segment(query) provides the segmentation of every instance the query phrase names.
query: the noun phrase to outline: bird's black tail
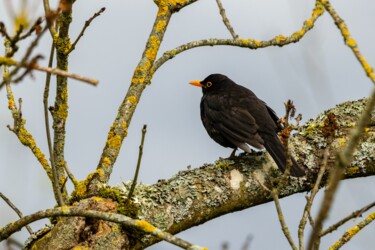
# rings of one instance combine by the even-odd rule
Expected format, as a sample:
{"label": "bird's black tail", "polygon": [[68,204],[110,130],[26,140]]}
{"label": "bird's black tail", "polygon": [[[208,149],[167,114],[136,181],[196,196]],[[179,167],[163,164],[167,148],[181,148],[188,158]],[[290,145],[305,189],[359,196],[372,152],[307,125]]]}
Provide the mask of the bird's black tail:
{"label": "bird's black tail", "polygon": [[[287,160],[285,150],[283,145],[275,133],[275,135],[270,135],[268,134],[261,137],[264,139],[264,145],[266,149],[273,159],[277,165],[281,172],[284,172],[286,168],[286,164]],[[305,171],[302,167],[297,164],[296,160],[292,157],[291,156],[292,163],[291,172],[291,176],[300,177],[305,175]]]}

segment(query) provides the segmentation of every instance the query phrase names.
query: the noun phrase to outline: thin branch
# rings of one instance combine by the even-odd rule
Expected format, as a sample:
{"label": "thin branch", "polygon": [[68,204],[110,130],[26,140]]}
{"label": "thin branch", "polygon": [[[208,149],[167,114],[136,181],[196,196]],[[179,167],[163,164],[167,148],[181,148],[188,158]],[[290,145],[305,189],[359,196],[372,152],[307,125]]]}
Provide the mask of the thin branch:
{"label": "thin branch", "polygon": [[127,93],[118,109],[117,115],[110,128],[106,142],[96,171],[100,171],[104,174],[98,175],[94,175],[94,178],[90,179],[89,188],[90,192],[96,192],[99,183],[107,183],[112,172],[114,164],[118,156],[124,139],[127,135],[130,122],[139,101],[144,90],[152,77],[151,69],[154,62],[164,36],[169,21],[175,8],[184,6],[194,1],[195,0],[189,0],[177,6],[170,4],[165,1],[155,2],[160,5],[153,27],[145,47],[142,57],[135,70]]}
{"label": "thin branch", "polygon": [[234,38],[232,39],[237,39],[238,37],[230,23],[230,22],[226,15],[225,10],[221,2],[221,0],[216,0],[218,6],[220,11],[220,15],[222,16],[223,22],[232,36]]}
{"label": "thin branch", "polygon": [[[43,153],[37,145],[32,135],[28,131],[25,127],[26,122],[22,117],[21,102],[20,98],[20,104],[18,108],[17,108],[13,93],[10,84],[9,71],[6,65],[4,67],[3,82],[5,82],[6,89],[8,101],[8,109],[11,111],[14,122],[13,129],[9,125],[8,127],[11,131],[15,133],[19,139],[21,143],[29,148],[40,163],[46,172],[51,181],[53,181],[51,169]],[[6,40],[5,45],[6,51],[10,50],[10,42]]]}
{"label": "thin branch", "polygon": [[323,201],[315,222],[312,233],[311,233],[308,245],[308,250],[312,250],[314,245],[319,241],[323,223],[327,216],[332,205],[335,193],[336,193],[338,185],[344,174],[346,166],[349,166],[352,161],[354,151],[357,146],[365,128],[369,122],[371,118],[371,113],[374,108],[375,104],[375,87],[370,97],[367,102],[365,109],[362,113],[358,122],[356,126],[352,131],[348,141],[345,146],[343,150],[337,155],[336,163],[331,174],[329,185],[325,193]]}
{"label": "thin branch", "polygon": [[302,28],[294,33],[288,37],[281,35],[275,37],[270,40],[266,41],[260,41],[249,38],[250,39],[237,38],[239,39],[208,39],[195,41],[187,43],[183,45],[177,47],[169,51],[164,52],[162,56],[153,64],[152,72],[154,72],[162,65],[167,61],[171,59],[177,55],[183,52],[197,47],[208,46],[214,46],[221,45],[241,47],[252,49],[264,48],[271,46],[277,46],[281,47],[289,44],[298,42],[307,32],[313,28],[315,22],[324,12],[324,8],[321,3],[317,1],[313,10],[311,17],[304,22]]}
{"label": "thin branch", "polygon": [[344,21],[337,13],[328,0],[316,0],[322,3],[329,14],[330,14],[339,30],[340,30],[343,37],[346,45],[351,49],[357,59],[358,60],[365,71],[366,74],[375,85],[375,74],[373,69],[364,56],[360,53],[357,42],[352,38],[348,28]]}
{"label": "thin branch", "polygon": [[[0,193],[0,197],[14,210],[19,217],[19,218],[23,218],[23,214],[22,213],[8,198],[1,192]],[[33,232],[30,226],[28,224],[26,227],[27,231],[31,234],[29,235],[33,234]]]}
{"label": "thin branch", "polygon": [[332,245],[329,249],[332,250],[336,250],[340,248],[349,241],[361,230],[375,220],[375,212],[373,212],[369,215],[362,221],[355,226],[345,232],[339,240]]}
{"label": "thin branch", "polygon": [[137,182],[140,166],[142,158],[143,153],[143,149],[145,137],[147,130],[147,126],[146,124],[143,126],[142,133],[141,143],[139,147],[139,152],[137,164],[135,173],[132,184],[127,197],[130,200],[132,196]]}
{"label": "thin branch", "polygon": [[74,50],[76,46],[79,41],[83,36],[85,31],[89,26],[94,19],[99,16],[105,11],[105,7],[103,7],[97,12],[88,20],[86,21],[84,26],[80,33],[76,39],[73,43],[70,48],[66,53],[69,54]]}
{"label": "thin branch", "polygon": [[54,37],[57,33],[57,32],[53,24],[54,23],[50,21],[54,19],[55,18],[51,18],[54,16],[53,12],[52,12],[49,4],[49,0],[43,0],[43,4],[46,18],[47,22],[47,25],[50,31],[52,37]]}
{"label": "thin branch", "polygon": [[72,182],[75,188],[76,186],[77,188],[77,186],[79,183],[77,179],[75,178],[73,174],[70,170],[66,163],[64,165],[65,172],[66,170],[67,175]]}
{"label": "thin branch", "polygon": [[353,212],[349,215],[342,219],[325,230],[320,234],[320,237],[324,237],[323,236],[336,230],[342,225],[349,221],[350,220],[356,218],[360,216],[364,213],[368,211],[370,209],[375,206],[375,202],[373,202],[369,204],[361,209],[357,210]]}
{"label": "thin branch", "polygon": [[299,250],[303,250],[304,248],[304,230],[308,217],[311,223],[313,221],[311,217],[311,208],[315,197],[319,190],[322,178],[325,172],[327,165],[329,153],[329,147],[327,147],[324,152],[323,157],[323,162],[318,174],[318,175],[313,188],[310,195],[307,199],[307,200],[302,217],[300,221],[299,227],[298,230],[299,246]]}
{"label": "thin branch", "polygon": [[62,207],[40,211],[30,215],[24,217],[12,223],[10,223],[4,227],[0,229],[0,241],[8,238],[9,236],[18,231],[23,227],[35,221],[46,218],[51,217],[60,217],[64,216],[71,217],[77,216],[82,217],[94,218],[117,223],[134,228],[146,233],[157,237],[170,243],[185,249],[199,249],[203,250],[204,248],[199,247],[161,230],[155,227],[146,221],[133,219],[124,215],[120,214],[105,212],[96,211],[94,210],[78,209],[74,207],[65,206]]}
{"label": "thin branch", "polygon": [[[0,58],[0,65],[15,66],[20,67],[24,67],[33,69],[44,72],[49,73],[53,75],[57,75],[70,78],[73,79],[87,83],[96,87],[99,82],[98,80],[91,78],[77,75],[77,74],[70,73],[66,71],[55,68],[46,67],[40,66],[36,64],[28,63],[21,64],[21,63],[9,58],[1,57]],[[3,81],[0,86],[1,89],[5,84]]]}
{"label": "thin branch", "polygon": [[[53,182],[52,183],[53,189],[55,196],[56,201],[59,206],[61,206],[65,205],[62,196],[59,186],[58,176],[57,175],[55,162],[53,153],[53,149],[50,131],[49,119],[48,104],[49,90],[50,86],[51,74],[47,72],[46,77],[45,86],[43,98],[44,113],[45,121],[45,125],[48,147],[49,153],[53,178]],[[52,41],[49,60],[48,65],[48,67],[52,67],[54,55],[54,50],[55,50],[53,42]]]}
{"label": "thin branch", "polygon": [[[16,66],[10,73],[10,77],[11,77],[17,74],[22,65],[26,64],[33,51],[36,47],[37,46],[40,39],[46,30],[46,26],[35,38],[29,46],[25,54],[21,60],[19,64],[15,65]],[[31,63],[28,65],[31,65],[36,64],[36,59],[35,61],[31,60]],[[30,68],[27,67],[26,68],[29,72]],[[35,57],[38,59],[39,59],[39,57]]]}
{"label": "thin branch", "polygon": [[278,194],[278,190],[275,188],[273,188],[271,192],[276,208],[278,214],[278,218],[281,225],[282,230],[290,245],[293,250],[297,250],[297,248],[292,238],[289,230],[287,225],[286,224],[284,217],[279,200]]}

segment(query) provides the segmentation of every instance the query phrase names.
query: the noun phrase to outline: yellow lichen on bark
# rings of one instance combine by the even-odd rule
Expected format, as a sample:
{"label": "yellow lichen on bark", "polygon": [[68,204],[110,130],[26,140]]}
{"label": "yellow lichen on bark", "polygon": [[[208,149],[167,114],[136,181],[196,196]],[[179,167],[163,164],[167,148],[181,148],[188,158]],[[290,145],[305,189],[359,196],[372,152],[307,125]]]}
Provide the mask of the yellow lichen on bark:
{"label": "yellow lichen on bark", "polygon": [[159,32],[165,28],[166,26],[166,22],[164,21],[159,21],[156,26],[156,31]]}
{"label": "yellow lichen on bark", "polygon": [[145,53],[146,57],[149,61],[154,61],[156,57],[157,52],[160,44],[160,41],[158,37],[156,36],[151,36],[149,40],[149,46]]}
{"label": "yellow lichen on bark", "polygon": [[137,100],[136,96],[130,96],[126,99],[133,105],[136,105],[137,104]]}
{"label": "yellow lichen on bark", "polygon": [[142,220],[138,220],[135,222],[136,226],[140,227],[144,232],[150,233],[154,232],[157,228],[155,227],[151,224],[146,221]]}
{"label": "yellow lichen on bark", "polygon": [[67,88],[65,88],[60,95],[61,98],[64,102],[58,105],[57,110],[56,109],[55,114],[61,119],[67,120],[66,119],[68,115],[68,106],[67,102],[68,96]]}
{"label": "yellow lichen on bark", "polygon": [[103,160],[103,165],[104,167],[108,167],[111,163],[111,161],[108,157],[104,157]]}
{"label": "yellow lichen on bark", "polygon": [[114,136],[110,136],[107,141],[107,145],[111,147],[111,148],[118,149],[121,145],[121,143],[122,139],[120,135],[112,135]]}
{"label": "yellow lichen on bark", "polygon": [[23,119],[21,128],[16,133],[21,143],[25,146],[31,149],[31,150],[44,169],[45,169],[50,179],[52,179],[52,175],[50,171],[51,171],[49,164],[45,156],[37,145],[33,137],[23,126],[25,122]]}

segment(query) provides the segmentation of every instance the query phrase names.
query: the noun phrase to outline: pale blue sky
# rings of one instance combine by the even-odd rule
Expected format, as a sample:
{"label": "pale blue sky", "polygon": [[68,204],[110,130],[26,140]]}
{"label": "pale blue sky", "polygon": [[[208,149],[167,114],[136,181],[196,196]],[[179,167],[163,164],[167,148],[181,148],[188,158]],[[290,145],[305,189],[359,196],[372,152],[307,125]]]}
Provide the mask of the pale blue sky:
{"label": "pale blue sky", "polygon": [[[170,177],[189,166],[196,167],[230,155],[231,150],[223,148],[211,140],[201,124],[199,113],[200,90],[187,84],[190,80],[201,79],[212,73],[226,74],[235,81],[251,89],[281,116],[283,112],[283,102],[291,98],[303,115],[304,121],[345,100],[354,100],[367,96],[373,87],[352,53],[343,43],[343,39],[329,15],[325,14],[316,22],[316,26],[298,43],[281,48],[277,47],[255,50],[227,47],[204,47],[185,52],[162,66],[155,74],[151,85],[145,90],[132,122],[111,179],[113,185],[131,179],[135,168],[142,124],[149,124],[139,181],[148,184]],[[70,168],[78,179],[82,179],[96,167],[110,126],[129,85],[130,80],[142,53],[157,10],[152,0],[112,1],[76,1],[70,35],[74,40],[86,20],[103,6],[108,9],[93,22],[71,56],[69,70],[74,73],[97,78],[100,82],[98,87],[92,87],[77,81],[70,81],[69,112],[67,129],[66,158]],[[7,195],[26,214],[55,206],[50,184],[44,173],[32,155],[5,126],[13,122],[7,107],[5,90],[0,91],[0,191]],[[225,216],[180,234],[185,240],[214,249],[219,249],[223,241],[228,241],[232,250],[238,250],[248,234],[254,235],[251,249],[289,249],[278,223],[273,203],[269,203]],[[304,20],[310,16],[315,1],[283,0],[240,0],[234,1],[222,0],[234,28],[241,37],[262,40],[281,34],[287,36],[300,28]],[[222,23],[215,0],[200,0],[174,15],[167,30],[160,52],[166,51],[186,42],[207,38],[229,38],[230,34]],[[370,64],[375,65],[375,15],[375,2],[371,0],[333,1],[334,6],[345,21]],[[26,126],[33,135],[43,151],[47,153],[42,106],[44,75],[35,72],[35,79],[28,78],[13,88],[16,98],[23,97],[23,115],[27,122]],[[375,200],[374,177],[345,181],[342,186],[327,225]],[[305,202],[304,193],[281,200],[286,219],[295,237],[298,223]],[[371,225],[343,249],[370,249],[374,242],[375,227]],[[16,219],[15,213],[0,201],[0,226]],[[41,41],[37,51],[47,58],[50,46],[50,39],[47,33]],[[323,240],[322,249],[326,248],[339,237],[348,226],[344,226],[338,233]],[[163,243],[154,246],[149,249],[178,249],[170,244]],[[2,21],[6,17],[4,5],[5,0],[0,0],[0,16]],[[27,235],[24,229],[16,238],[24,240]],[[34,230],[48,221],[34,223]],[[39,5],[38,12],[32,15],[37,17],[42,9]],[[47,64],[45,59],[41,64]]]}

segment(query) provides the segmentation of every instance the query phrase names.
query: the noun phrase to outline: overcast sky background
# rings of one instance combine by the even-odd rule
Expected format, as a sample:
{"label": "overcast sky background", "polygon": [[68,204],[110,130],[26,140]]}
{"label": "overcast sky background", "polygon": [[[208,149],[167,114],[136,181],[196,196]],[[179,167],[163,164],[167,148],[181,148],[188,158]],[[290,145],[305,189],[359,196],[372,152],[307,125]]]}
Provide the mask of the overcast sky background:
{"label": "overcast sky background", "polygon": [[[212,73],[222,73],[252,90],[282,117],[284,101],[291,98],[306,121],[332,106],[347,100],[355,100],[369,95],[372,85],[352,53],[344,44],[342,36],[327,13],[316,22],[315,27],[298,44],[254,50],[230,47],[204,47],[188,51],[167,62],[155,73],[151,85],[147,87],[138,106],[114,169],[110,184],[115,185],[132,178],[137,158],[142,125],[147,123],[148,129],[139,179],[142,183],[151,184],[160,179],[170,178],[180,170],[213,162],[220,157],[228,157],[232,149],[222,148],[209,138],[200,121],[199,106],[201,90],[187,84],[190,80],[201,79]],[[141,56],[158,8],[151,0],[111,1],[75,1],[71,37],[74,41],[85,21],[102,7],[107,7],[106,11],[92,23],[70,57],[69,71],[98,79],[100,83],[97,88],[70,79],[69,100],[69,112],[65,154],[68,165],[78,179],[83,179],[96,168],[110,127],[127,90],[134,70]],[[29,149],[22,146],[16,136],[6,128],[6,124],[13,124],[10,113],[7,109],[6,94],[4,88],[0,93],[0,191],[9,197],[25,215],[55,206],[50,182]],[[239,250],[248,235],[253,235],[251,249],[289,249],[288,244],[280,229],[273,202],[219,218],[179,234],[184,240],[213,249],[221,249],[222,242],[228,242],[231,250]],[[234,28],[241,37],[265,40],[280,34],[287,36],[300,29],[303,21],[309,17],[315,1],[285,0],[240,0],[234,1],[222,0]],[[215,0],[199,0],[173,16],[158,55],[165,51],[190,41],[209,38],[231,38],[223,24]],[[371,0],[341,1],[331,1],[337,11],[346,22],[360,49],[371,65],[375,65],[375,2]],[[23,97],[23,116],[27,121],[26,126],[44,152],[48,153],[45,135],[42,100],[44,84],[44,74],[34,73],[35,79],[28,77],[13,89],[16,98]],[[326,226],[375,200],[375,177],[347,180],[342,185]],[[281,200],[285,218],[296,241],[298,223],[305,203],[304,194],[298,194]],[[375,225],[371,224],[342,249],[372,249],[374,245]],[[16,214],[0,200],[0,226],[17,219]],[[347,228],[361,219],[344,226],[334,234],[323,239],[322,249],[328,248]],[[49,34],[45,34],[36,52],[48,57],[51,41]],[[0,0],[0,19],[7,22],[8,30],[12,30],[5,6],[5,0]],[[42,14],[42,1],[33,1],[38,3],[30,14],[34,19]],[[166,243],[162,243],[148,248],[153,250],[178,248]],[[27,236],[26,229],[13,237],[24,241]],[[34,230],[49,222],[45,220],[31,225]],[[49,101],[53,105],[54,87]],[[47,58],[39,64],[47,65]],[[312,211],[317,212],[318,201]],[[56,1],[52,1],[50,6],[56,6]],[[5,51],[0,43],[1,54]]]}

